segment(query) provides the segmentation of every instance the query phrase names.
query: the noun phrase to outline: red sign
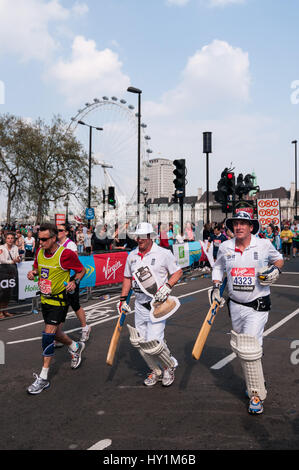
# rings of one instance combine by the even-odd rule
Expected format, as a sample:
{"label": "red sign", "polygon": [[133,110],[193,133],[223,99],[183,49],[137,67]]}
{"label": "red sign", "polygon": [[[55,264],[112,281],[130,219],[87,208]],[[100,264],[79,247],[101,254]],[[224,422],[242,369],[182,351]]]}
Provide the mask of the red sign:
{"label": "red sign", "polygon": [[252,207],[238,207],[240,208],[236,208],[235,212],[237,213],[241,211],[246,212],[250,214],[251,218],[253,218],[253,212],[254,212]]}
{"label": "red sign", "polygon": [[60,224],[64,225],[66,221],[66,217],[65,214],[55,214],[55,224],[58,225],[62,225]]}
{"label": "red sign", "polygon": [[117,253],[94,254],[94,260],[96,272],[96,286],[109,284],[116,283],[123,283],[125,265],[128,254],[127,252],[115,252]]}

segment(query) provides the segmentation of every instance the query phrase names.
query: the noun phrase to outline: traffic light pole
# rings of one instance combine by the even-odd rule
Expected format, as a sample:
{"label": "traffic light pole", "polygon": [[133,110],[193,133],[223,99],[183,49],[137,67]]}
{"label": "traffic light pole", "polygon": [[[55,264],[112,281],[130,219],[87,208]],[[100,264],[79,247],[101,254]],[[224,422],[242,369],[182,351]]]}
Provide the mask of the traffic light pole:
{"label": "traffic light pole", "polygon": [[180,197],[179,199],[180,211],[180,223],[181,235],[182,237],[184,233],[183,220],[183,211],[184,201],[184,197]]}
{"label": "traffic light pole", "polygon": [[210,222],[209,217],[209,153],[206,153],[206,202],[207,214],[207,218],[206,223],[208,223]]}

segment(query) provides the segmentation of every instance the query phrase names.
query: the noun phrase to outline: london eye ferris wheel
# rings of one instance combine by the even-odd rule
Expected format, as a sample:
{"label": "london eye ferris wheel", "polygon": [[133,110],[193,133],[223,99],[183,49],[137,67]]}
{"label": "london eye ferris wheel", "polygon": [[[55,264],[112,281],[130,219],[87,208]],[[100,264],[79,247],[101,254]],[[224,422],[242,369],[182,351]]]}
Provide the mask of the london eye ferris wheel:
{"label": "london eye ferris wheel", "polygon": [[[136,203],[137,195],[137,154],[138,114],[132,104],[128,104],[125,99],[120,99],[115,96],[110,97],[104,96],[100,99],[96,98],[84,104],[71,119],[69,127],[88,153],[89,145],[89,135],[88,128],[79,124],[79,120],[87,125],[104,128],[101,132],[93,131],[92,140],[92,156],[96,164],[92,166],[91,181],[92,186],[97,188],[99,194],[101,189],[105,189],[109,186],[115,186],[116,200],[120,197],[125,198],[128,203]],[[153,152],[149,145],[151,139],[147,132],[147,126],[141,119],[140,160],[140,193],[146,193],[148,177],[149,160]]]}

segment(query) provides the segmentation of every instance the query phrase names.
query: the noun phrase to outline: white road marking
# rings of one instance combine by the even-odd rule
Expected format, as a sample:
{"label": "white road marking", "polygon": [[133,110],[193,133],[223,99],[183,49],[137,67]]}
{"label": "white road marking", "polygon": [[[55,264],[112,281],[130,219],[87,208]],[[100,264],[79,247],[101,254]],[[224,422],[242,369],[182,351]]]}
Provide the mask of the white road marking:
{"label": "white road marking", "polygon": [[[34,337],[20,340],[12,341],[5,343],[8,345],[39,340],[41,339],[41,336],[37,336],[39,337]],[[99,324],[115,319],[119,317],[118,313],[117,315],[111,316],[106,317],[108,318],[101,319],[95,322],[90,323],[88,324],[92,327]],[[113,302],[113,300],[109,299],[109,300],[92,305],[85,308],[84,310],[86,311],[94,309],[95,306],[105,306],[104,302],[106,303],[106,306],[109,302]],[[194,294],[202,292],[209,289],[209,288],[210,287],[198,290],[185,294],[178,296],[178,298],[182,298],[188,296],[194,295]],[[76,328],[68,330],[65,331],[66,334],[81,330],[81,326]],[[28,324],[17,327],[11,328],[9,329],[12,330],[20,328],[25,327],[28,325]],[[43,320],[36,322],[30,324],[33,325],[43,322]],[[130,313],[134,313],[133,309]],[[105,314],[105,312],[102,313]]]}
{"label": "white road marking", "polygon": [[[263,335],[265,337],[274,331],[294,317],[299,313],[299,308],[294,311],[275,324],[271,327],[266,330]],[[230,362],[235,358],[236,358],[236,354],[235,353],[231,353],[231,354],[227,356],[212,366],[211,369],[215,370],[219,370]]]}
{"label": "white road marking", "polygon": [[102,450],[112,445],[112,440],[110,439],[105,439],[96,443],[86,450]]}

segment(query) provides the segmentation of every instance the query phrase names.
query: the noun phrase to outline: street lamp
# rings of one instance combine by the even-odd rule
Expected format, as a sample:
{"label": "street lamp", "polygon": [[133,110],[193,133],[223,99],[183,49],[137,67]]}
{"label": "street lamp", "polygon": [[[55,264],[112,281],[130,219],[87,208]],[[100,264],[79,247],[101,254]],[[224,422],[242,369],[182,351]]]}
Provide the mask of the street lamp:
{"label": "street lamp", "polygon": [[295,140],[291,142],[293,143],[291,144],[295,144],[295,215],[297,219],[297,217],[297,183],[297,140]]}
{"label": "street lamp", "polygon": [[[90,208],[91,204],[91,173],[92,153],[92,130],[93,128],[97,130],[102,131],[103,129],[104,128],[92,126],[80,120],[79,122],[78,120],[78,124],[87,126],[88,128],[89,126],[89,174],[88,193],[88,208]],[[88,221],[88,228],[90,228],[90,218]]]}
{"label": "street lamp", "polygon": [[141,134],[141,96],[142,90],[139,89],[134,87],[128,87],[127,90],[128,92],[138,94],[138,162],[137,169],[138,167],[137,174],[137,214],[139,217],[140,192],[140,158],[141,150],[140,146],[141,138],[140,140]]}

